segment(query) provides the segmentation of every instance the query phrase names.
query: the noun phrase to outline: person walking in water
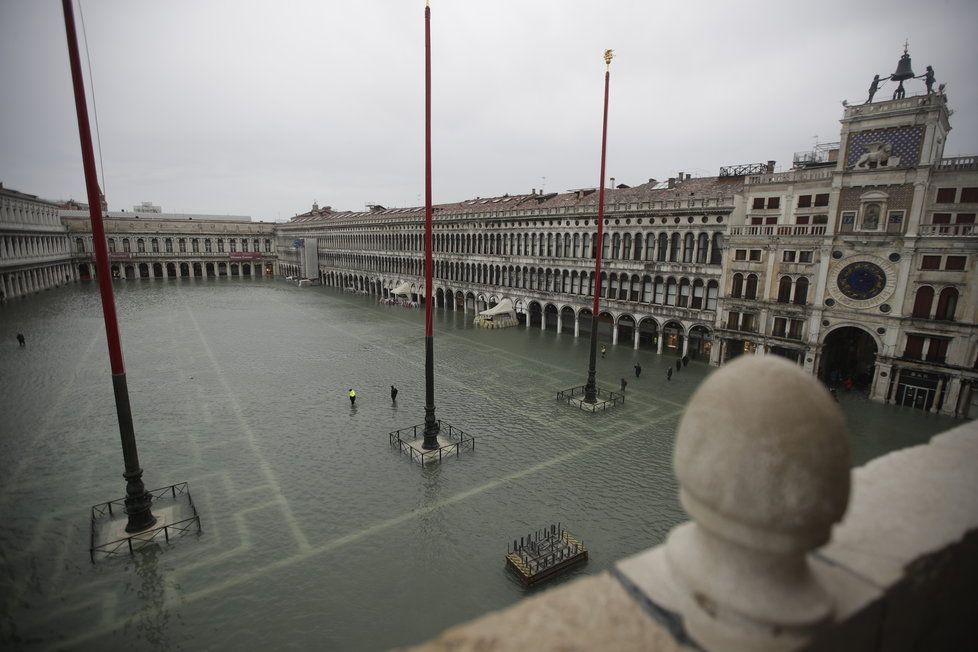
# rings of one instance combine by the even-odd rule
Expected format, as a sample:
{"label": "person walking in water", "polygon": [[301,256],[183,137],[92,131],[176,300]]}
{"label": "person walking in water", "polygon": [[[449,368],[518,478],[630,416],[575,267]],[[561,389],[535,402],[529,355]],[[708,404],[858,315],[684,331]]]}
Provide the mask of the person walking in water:
{"label": "person walking in water", "polygon": [[637,378],[639,378],[641,374],[642,370],[640,363],[636,363],[634,366],[635,376]]}
{"label": "person walking in water", "polygon": [[351,403],[351,407],[355,405],[357,395],[355,390],[351,388],[350,387],[348,394]]}
{"label": "person walking in water", "polygon": [[393,385],[391,385],[390,394],[392,401],[392,403],[396,403],[396,398],[398,393],[398,389]]}
{"label": "person walking in water", "polygon": [[676,362],[676,370],[677,372],[681,370],[682,363],[680,359],[677,359]]}
{"label": "person walking in water", "polygon": [[25,336],[21,333],[16,334],[16,338],[18,342],[20,347],[24,347],[25,345]]}
{"label": "person walking in water", "polygon": [[607,349],[605,345],[602,344],[601,349],[601,354],[602,358],[605,358],[606,353]]}
{"label": "person walking in water", "polygon": [[621,391],[624,392],[626,388],[627,384],[627,380],[626,382],[625,378],[621,378]]}
{"label": "person walking in water", "polygon": [[671,365],[670,365],[667,370],[667,381],[671,381],[671,378],[673,374],[673,370]]}

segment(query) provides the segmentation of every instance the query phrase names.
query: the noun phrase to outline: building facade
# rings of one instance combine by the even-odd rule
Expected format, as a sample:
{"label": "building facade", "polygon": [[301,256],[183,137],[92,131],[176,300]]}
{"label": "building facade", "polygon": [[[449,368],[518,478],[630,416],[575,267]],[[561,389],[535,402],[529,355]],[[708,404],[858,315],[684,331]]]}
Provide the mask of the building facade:
{"label": "building facade", "polygon": [[72,264],[72,258],[66,229],[59,218],[59,203],[5,188],[0,183],[0,301],[20,297],[76,280],[78,276]]}
{"label": "building facade", "polygon": [[[250,217],[148,213],[109,212],[103,217],[112,276],[119,279],[254,277],[273,276],[276,269],[274,224],[251,221]],[[75,271],[80,279],[95,278],[94,250],[89,212],[84,210],[63,210],[60,216],[67,229]]]}

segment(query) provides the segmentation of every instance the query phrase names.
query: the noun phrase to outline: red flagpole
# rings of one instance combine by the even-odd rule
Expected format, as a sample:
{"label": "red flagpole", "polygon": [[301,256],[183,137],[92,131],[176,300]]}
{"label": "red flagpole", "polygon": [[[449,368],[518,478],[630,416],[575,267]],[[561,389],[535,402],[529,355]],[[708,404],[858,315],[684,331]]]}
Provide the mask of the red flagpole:
{"label": "red flagpole", "polygon": [[107,339],[117,414],[124,457],[127,492],[125,507],[128,517],[127,532],[137,532],[153,526],[157,521],[151,511],[151,495],[144,489],[136,445],[124,364],[114,300],[105,234],[102,219],[101,199],[95,165],[93,148],[71,0],[62,0],[71,72],[93,236],[97,272]]}
{"label": "red flagpole", "polygon": [[593,305],[588,378],[585,387],[584,402],[593,403],[597,402],[596,371],[597,337],[599,322],[599,300],[601,289],[601,266],[603,246],[603,233],[604,211],[606,151],[610,71],[610,63],[613,55],[612,50],[606,50],[604,57],[607,67],[604,82],[604,91],[602,133],[600,161],[600,174],[597,215],[597,234],[595,263]]}
{"label": "red flagpole", "polygon": [[425,385],[426,392],[424,440],[421,447],[430,450],[439,448],[437,437],[440,427],[435,416],[433,362],[432,294],[433,276],[432,245],[432,201],[431,170],[431,68],[430,45],[430,8],[426,1],[425,12],[425,230],[424,234],[425,262]]}

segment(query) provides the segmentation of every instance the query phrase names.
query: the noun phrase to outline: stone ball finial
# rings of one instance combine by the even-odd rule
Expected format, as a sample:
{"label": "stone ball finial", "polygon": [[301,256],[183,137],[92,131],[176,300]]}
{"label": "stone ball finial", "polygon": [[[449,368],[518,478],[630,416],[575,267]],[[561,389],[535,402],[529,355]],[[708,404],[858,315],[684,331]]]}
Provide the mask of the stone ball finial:
{"label": "stone ball finial", "polygon": [[[834,399],[817,379],[786,359],[770,355],[740,357],[711,375],[691,397],[678,430],[674,461],[681,501],[694,522],[674,530],[667,544],[668,561],[702,612],[699,624],[691,622],[691,632],[699,629],[704,639],[716,641],[716,629],[751,630],[754,638],[746,649],[764,649],[760,641],[768,634],[798,633],[822,623],[831,615],[831,604],[807,567],[806,554],[828,541],[833,524],[840,520],[847,506],[850,484],[850,451],[844,419]],[[723,635],[723,647],[734,649]]]}

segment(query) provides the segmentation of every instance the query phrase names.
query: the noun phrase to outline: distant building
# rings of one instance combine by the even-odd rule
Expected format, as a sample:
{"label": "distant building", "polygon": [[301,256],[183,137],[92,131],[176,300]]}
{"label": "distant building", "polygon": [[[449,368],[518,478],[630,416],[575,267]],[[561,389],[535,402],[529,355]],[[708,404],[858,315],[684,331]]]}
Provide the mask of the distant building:
{"label": "distant building", "polygon": [[77,273],[72,264],[71,252],[66,231],[58,216],[59,202],[41,199],[36,196],[5,188],[0,182],[0,300],[12,299],[77,280]]}
{"label": "distant building", "polygon": [[153,204],[150,202],[143,202],[139,205],[133,206],[133,212],[143,214],[158,214],[162,213],[161,207]]}

